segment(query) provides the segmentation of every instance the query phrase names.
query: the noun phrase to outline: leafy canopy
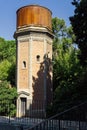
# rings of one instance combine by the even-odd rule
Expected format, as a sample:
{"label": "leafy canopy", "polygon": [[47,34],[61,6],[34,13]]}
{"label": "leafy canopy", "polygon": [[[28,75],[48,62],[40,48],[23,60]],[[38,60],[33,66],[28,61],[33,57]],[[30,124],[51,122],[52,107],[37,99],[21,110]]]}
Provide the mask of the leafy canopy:
{"label": "leafy canopy", "polygon": [[81,63],[83,66],[87,65],[87,0],[73,0],[72,4],[75,6],[74,16],[70,17],[70,19],[73,29],[74,33],[76,37],[75,42],[78,46],[80,50],[79,55],[78,53],[79,60],[80,58]]}
{"label": "leafy canopy", "polygon": [[0,80],[2,81],[7,80],[8,81],[13,85],[15,85],[15,72],[16,58],[16,46],[15,41],[11,40],[12,41],[7,41],[3,38],[0,37]]}
{"label": "leafy canopy", "polygon": [[[53,44],[53,80],[54,96],[54,100],[53,111],[58,110],[58,112],[68,108],[76,103],[80,100],[84,100],[86,99],[87,91],[85,90],[85,86],[83,87],[84,89],[82,89],[83,84],[84,80],[84,71],[81,65],[80,64],[79,60],[77,56],[79,54],[79,50],[76,45],[75,42],[75,36],[73,30],[71,26],[69,27],[66,26],[64,20],[59,19],[57,18],[53,18],[53,31],[55,35],[55,38]],[[81,98],[80,96],[81,94]],[[61,35],[62,34],[64,35]]]}
{"label": "leafy canopy", "polygon": [[11,87],[11,85],[6,81],[2,81],[4,82],[0,82],[0,107],[1,105],[0,109],[0,113],[4,115],[6,115],[10,114],[10,116],[12,116],[16,114],[16,106],[15,102],[17,97],[17,92],[15,87]]}

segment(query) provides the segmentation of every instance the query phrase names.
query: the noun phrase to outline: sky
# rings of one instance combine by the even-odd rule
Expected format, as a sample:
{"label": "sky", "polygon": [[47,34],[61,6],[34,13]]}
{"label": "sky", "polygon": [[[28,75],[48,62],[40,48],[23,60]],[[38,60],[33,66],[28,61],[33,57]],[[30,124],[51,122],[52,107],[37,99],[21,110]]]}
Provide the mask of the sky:
{"label": "sky", "polygon": [[13,36],[15,31],[16,31],[16,12],[19,8],[27,5],[36,4],[46,7],[52,11],[52,17],[57,17],[61,19],[64,19],[66,23],[67,26],[71,25],[70,24],[69,17],[74,15],[74,8],[72,4],[70,3],[74,0],[0,0],[0,37],[2,37],[6,40],[14,40]]}

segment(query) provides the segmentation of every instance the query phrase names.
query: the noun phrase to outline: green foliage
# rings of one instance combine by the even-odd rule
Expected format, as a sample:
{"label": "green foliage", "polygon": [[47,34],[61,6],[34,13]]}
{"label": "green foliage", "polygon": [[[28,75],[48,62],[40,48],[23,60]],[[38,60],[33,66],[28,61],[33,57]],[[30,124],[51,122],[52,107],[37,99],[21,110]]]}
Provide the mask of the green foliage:
{"label": "green foliage", "polygon": [[11,100],[16,98],[17,96],[16,88],[15,87],[11,87],[11,86],[7,81],[4,81],[0,82],[0,101],[2,98],[3,102],[5,100]]}
{"label": "green foliage", "polygon": [[71,25],[72,23],[74,34],[75,32],[76,39],[75,41],[78,46],[80,50],[80,51],[78,55],[79,58],[81,63],[83,66],[87,65],[87,0],[73,0],[72,4],[75,6],[74,16],[70,17]]}
{"label": "green foliage", "polygon": [[15,41],[6,41],[5,39],[1,38],[0,39],[0,114],[4,115],[8,115],[13,116],[16,114],[16,106],[15,102],[17,97],[17,91],[15,86],[14,88],[15,84],[15,73],[16,57],[16,46]]}
{"label": "green foliage", "polygon": [[0,39],[0,80],[2,81],[6,80],[10,82],[14,87],[15,83],[15,72],[16,58],[16,46],[15,41],[6,41],[5,39],[1,38]]}
{"label": "green foliage", "polygon": [[16,114],[16,106],[15,102],[17,97],[17,92],[15,87],[11,87],[11,86],[7,81],[3,81],[1,82],[0,83],[0,107],[1,105],[0,109],[0,113],[3,114],[13,116]]}
{"label": "green foliage", "polygon": [[55,94],[57,101],[62,102],[63,102],[63,99],[65,103],[65,100],[72,100],[70,101],[74,100],[75,96],[74,98],[75,87],[76,81],[78,77],[79,73],[81,70],[81,68],[78,60],[76,56],[77,50],[74,50],[76,49],[72,46],[69,46],[67,50],[68,51],[64,51],[62,44],[59,44],[59,46],[58,50],[60,50],[55,60],[54,67],[54,80],[55,90]]}
{"label": "green foliage", "polygon": [[[87,91],[86,90],[86,84],[85,77],[86,75],[85,70],[87,73],[86,69],[83,69],[79,61],[78,57],[77,57],[79,53],[79,49],[77,47],[75,43],[75,38],[76,38],[73,32],[72,27],[66,27],[65,22],[61,22],[63,21],[57,18],[52,22],[54,22],[53,25],[56,24],[55,26],[53,26],[55,30],[57,31],[53,30],[53,33],[54,31],[56,36],[53,43],[53,77],[54,93],[54,97],[53,110],[56,112],[55,110],[58,110],[58,112],[63,111],[65,109],[74,105],[80,101],[82,101],[86,100]],[[59,35],[59,32],[61,32],[61,26],[63,27],[62,30],[62,34],[65,34],[63,35]],[[60,21],[62,21],[59,23],[57,22]],[[61,25],[57,25],[60,24],[63,24]],[[56,20],[56,23],[55,21]]]}
{"label": "green foliage", "polygon": [[12,63],[8,71],[7,81],[11,81],[10,82],[13,87],[15,84],[15,75],[16,69],[15,71],[16,65],[16,63]]}
{"label": "green foliage", "polygon": [[3,60],[0,64],[0,80],[7,80],[7,78],[9,74],[8,72],[11,66],[11,63],[7,60]]}
{"label": "green foliage", "polygon": [[59,19],[56,17],[52,19],[52,28],[53,32],[56,37],[57,38],[61,36],[65,36],[66,28],[65,21],[63,19]]}
{"label": "green foliage", "polygon": [[7,41],[2,38],[0,38],[0,61],[4,60],[5,59],[6,59],[12,62],[12,61],[16,55],[16,48],[15,41]]}

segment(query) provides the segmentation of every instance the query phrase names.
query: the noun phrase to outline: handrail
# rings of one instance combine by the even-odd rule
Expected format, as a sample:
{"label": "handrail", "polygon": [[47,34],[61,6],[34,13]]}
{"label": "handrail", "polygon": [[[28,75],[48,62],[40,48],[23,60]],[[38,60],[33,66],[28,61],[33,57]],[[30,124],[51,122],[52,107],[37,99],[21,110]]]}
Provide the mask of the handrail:
{"label": "handrail", "polygon": [[85,101],[85,102],[80,104],[76,106],[74,106],[64,111],[57,114],[53,116],[48,118],[49,119],[46,119],[39,123],[35,125],[28,129],[26,130],[35,130],[33,129],[41,125],[42,124],[43,124],[51,120],[64,114],[71,111],[72,110],[74,110],[80,107],[81,106],[82,106],[87,103],[87,101]]}

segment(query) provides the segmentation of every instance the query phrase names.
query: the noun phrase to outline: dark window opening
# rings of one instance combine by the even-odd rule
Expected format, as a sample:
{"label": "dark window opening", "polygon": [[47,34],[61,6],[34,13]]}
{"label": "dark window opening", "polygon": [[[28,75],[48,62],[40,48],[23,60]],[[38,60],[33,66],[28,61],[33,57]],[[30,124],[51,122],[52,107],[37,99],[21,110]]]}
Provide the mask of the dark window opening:
{"label": "dark window opening", "polygon": [[37,62],[41,61],[40,60],[40,55],[37,55],[36,58]]}
{"label": "dark window opening", "polygon": [[23,68],[26,68],[26,63],[27,62],[23,61]]}

